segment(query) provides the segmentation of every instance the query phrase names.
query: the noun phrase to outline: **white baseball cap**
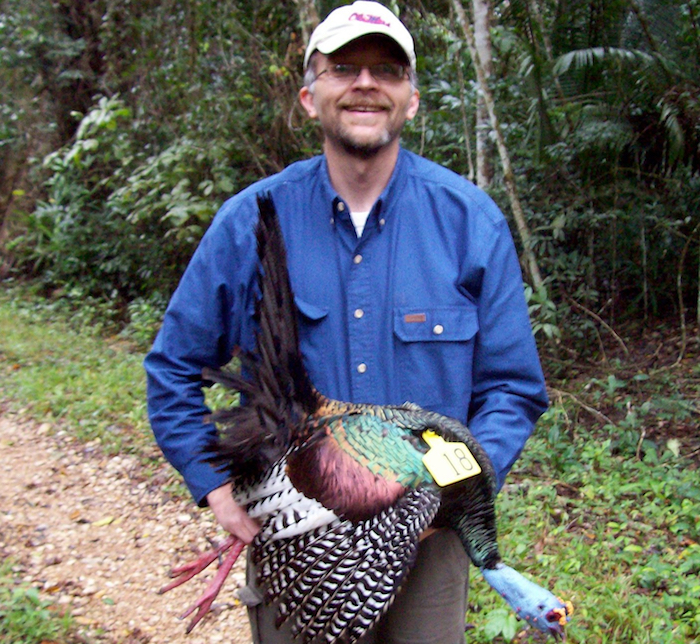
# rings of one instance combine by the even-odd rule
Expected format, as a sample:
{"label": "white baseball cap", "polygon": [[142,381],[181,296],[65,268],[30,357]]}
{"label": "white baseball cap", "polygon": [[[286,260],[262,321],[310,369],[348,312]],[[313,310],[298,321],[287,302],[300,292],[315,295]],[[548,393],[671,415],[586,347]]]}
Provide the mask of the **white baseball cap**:
{"label": "white baseball cap", "polygon": [[357,0],[352,4],[339,7],[332,11],[316,28],[311,35],[306,51],[304,61],[304,68],[306,68],[312,53],[317,50],[326,55],[334,52],[354,40],[366,35],[375,34],[383,34],[394,40],[406,54],[411,67],[415,69],[416,59],[413,38],[407,29],[394,13],[380,3],[367,0]]}

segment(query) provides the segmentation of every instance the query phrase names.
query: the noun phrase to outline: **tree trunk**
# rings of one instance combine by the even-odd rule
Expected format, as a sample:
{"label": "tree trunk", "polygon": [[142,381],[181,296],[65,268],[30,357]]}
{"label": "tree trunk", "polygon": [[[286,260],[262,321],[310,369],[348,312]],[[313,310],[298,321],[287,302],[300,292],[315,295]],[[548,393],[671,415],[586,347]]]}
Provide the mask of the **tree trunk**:
{"label": "tree trunk", "polygon": [[458,79],[460,90],[460,111],[462,119],[463,133],[467,157],[468,171],[467,177],[472,183],[476,180],[474,163],[471,146],[471,133],[466,108],[466,87],[464,75],[461,63],[457,65]]}
{"label": "tree trunk", "polygon": [[319,16],[315,5],[314,0],[294,0],[298,7],[299,21],[301,29],[302,41],[306,47],[312,31],[319,24]]}
{"label": "tree trunk", "polygon": [[10,252],[6,250],[6,243],[10,237],[10,228],[13,202],[15,197],[15,190],[19,187],[24,170],[24,159],[22,155],[15,155],[11,151],[2,156],[2,164],[0,168],[0,280],[6,278],[12,265],[12,257]]}
{"label": "tree trunk", "polygon": [[[66,60],[63,68],[57,68],[52,58],[53,52],[44,51],[40,57],[42,64],[44,84],[55,105],[57,130],[62,143],[69,141],[77,129],[79,121],[73,113],[86,114],[93,103],[93,98],[99,91],[101,78],[105,72],[104,58],[100,49],[100,29],[105,8],[102,2],[95,0],[67,0],[52,3],[56,21],[61,34],[69,39],[74,44],[83,43],[83,48],[79,53]],[[72,72],[72,77],[65,73]]]}
{"label": "tree trunk", "polygon": [[[494,147],[491,135],[492,128],[489,113],[485,103],[483,93],[479,92],[477,96],[476,113],[476,158],[477,162],[476,175],[476,182],[479,187],[486,188],[491,185],[494,173],[492,160],[494,155]],[[492,72],[492,45],[490,36],[491,18],[492,14],[489,0],[472,0],[474,23],[474,41],[484,75],[488,83]]]}
{"label": "tree trunk", "polygon": [[495,110],[494,98],[487,82],[486,76],[480,61],[471,24],[467,20],[466,14],[460,0],[452,0],[453,5],[458,21],[463,32],[473,60],[478,82],[488,111],[492,128],[495,134],[499,154],[503,168],[505,184],[515,222],[523,247],[523,256],[526,270],[532,282],[533,289],[538,290],[544,286],[536,259],[532,250],[532,237],[518,196],[515,178],[510,158]]}
{"label": "tree trunk", "polygon": [[[553,50],[547,27],[546,26],[539,5],[539,0],[531,0],[530,5],[530,11],[536,23],[544,45],[545,55],[549,65],[553,71],[553,78],[557,94],[562,105],[565,105],[567,101],[558,76],[554,71],[554,63]],[[573,131],[574,125],[569,112],[565,110],[564,114],[568,125],[569,132]],[[545,111],[546,122],[551,131],[552,135],[555,137],[554,129],[548,115]],[[542,109],[545,107],[542,98],[541,81],[538,77],[538,87],[540,94],[541,103],[540,104]]]}

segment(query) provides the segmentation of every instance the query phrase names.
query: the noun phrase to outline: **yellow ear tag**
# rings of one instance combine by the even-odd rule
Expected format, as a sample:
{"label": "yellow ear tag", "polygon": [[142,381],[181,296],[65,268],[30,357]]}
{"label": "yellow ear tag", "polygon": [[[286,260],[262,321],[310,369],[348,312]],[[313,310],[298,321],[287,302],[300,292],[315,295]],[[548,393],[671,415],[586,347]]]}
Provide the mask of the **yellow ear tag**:
{"label": "yellow ear tag", "polygon": [[442,487],[452,484],[479,474],[482,469],[466,445],[459,442],[447,442],[440,436],[431,430],[427,430],[422,433],[423,438],[430,447],[429,451],[423,456],[423,462],[437,484]]}

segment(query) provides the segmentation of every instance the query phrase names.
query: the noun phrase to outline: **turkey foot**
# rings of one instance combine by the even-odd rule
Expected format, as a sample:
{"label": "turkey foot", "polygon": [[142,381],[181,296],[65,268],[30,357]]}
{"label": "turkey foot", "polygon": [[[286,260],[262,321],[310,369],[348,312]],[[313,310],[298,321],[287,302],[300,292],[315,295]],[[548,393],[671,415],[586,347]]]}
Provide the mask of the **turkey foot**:
{"label": "turkey foot", "polygon": [[198,611],[187,627],[186,632],[189,633],[210,609],[231,569],[241,553],[245,545],[242,541],[231,535],[224,540],[221,544],[209,552],[205,553],[193,561],[172,570],[170,575],[176,579],[158,591],[160,595],[186,582],[202,571],[225,552],[230,550],[222,562],[216,574],[198,600],[187,609],[179,618],[183,619],[196,610]]}

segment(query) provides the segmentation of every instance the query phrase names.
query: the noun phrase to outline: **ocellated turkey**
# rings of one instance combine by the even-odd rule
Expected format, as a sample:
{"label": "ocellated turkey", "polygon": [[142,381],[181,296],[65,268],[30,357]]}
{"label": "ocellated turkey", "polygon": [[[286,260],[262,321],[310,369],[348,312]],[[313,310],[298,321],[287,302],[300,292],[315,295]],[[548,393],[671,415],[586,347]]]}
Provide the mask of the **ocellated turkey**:
{"label": "ocellated turkey", "polygon": [[[287,269],[285,245],[274,205],[269,195],[258,196],[257,250],[260,261],[256,351],[240,354],[241,370],[205,370],[203,376],[241,394],[244,403],[212,414],[220,436],[210,448],[212,465],[229,472],[238,502],[263,524],[252,545],[252,557],[266,601],[278,603],[278,625],[290,619],[294,635],[302,642],[356,642],[388,608],[413,564],[421,535],[429,528],[453,528],[475,566],[521,617],[538,630],[564,639],[564,627],[574,608],[501,562],[497,546],[494,503],[496,477],[486,454],[464,424],[409,403],[398,406],[352,404],[329,399],[315,390],[302,363],[293,294]],[[188,632],[209,609],[243,544],[231,536],[216,551],[172,572],[177,577],[163,592],[191,578],[228,549],[232,550],[207,591],[183,616],[198,610]]]}

